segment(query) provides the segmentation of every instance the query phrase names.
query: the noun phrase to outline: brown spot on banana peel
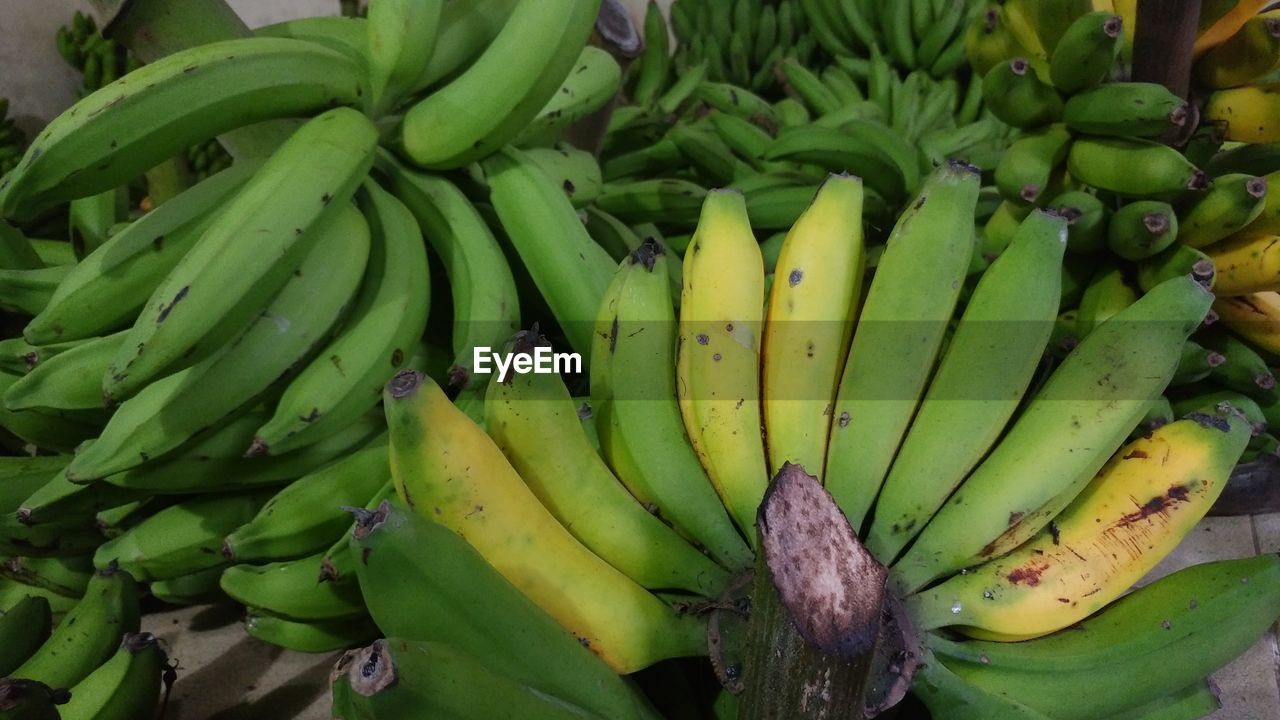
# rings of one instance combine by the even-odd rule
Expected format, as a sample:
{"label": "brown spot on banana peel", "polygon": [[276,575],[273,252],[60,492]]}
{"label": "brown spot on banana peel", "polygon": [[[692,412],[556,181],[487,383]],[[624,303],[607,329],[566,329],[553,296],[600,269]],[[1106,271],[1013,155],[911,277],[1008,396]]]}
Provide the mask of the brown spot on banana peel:
{"label": "brown spot on banana peel", "polygon": [[1152,516],[1165,514],[1176,505],[1188,501],[1190,496],[1190,489],[1185,485],[1180,484],[1171,487],[1165,493],[1150,500],[1139,507],[1136,511],[1126,514],[1114,523],[1112,527],[1127,527]]}
{"label": "brown spot on banana peel", "polygon": [[[1207,429],[1215,429],[1224,432],[1230,432],[1230,423],[1226,418],[1211,414],[1200,412],[1192,412],[1187,415],[1186,419],[1190,420]],[[1227,412],[1235,411],[1233,408],[1228,407]]]}
{"label": "brown spot on banana peel", "polygon": [[665,250],[661,244],[653,237],[647,237],[641,243],[629,256],[629,260],[634,264],[639,265],[649,272],[653,271],[658,257],[665,255]]}
{"label": "brown spot on banana peel", "polygon": [[163,323],[177,304],[186,297],[190,289],[189,285],[180,289],[175,295],[170,303],[161,307],[160,311],[157,318],[157,324]]}
{"label": "brown spot on banana peel", "polygon": [[1006,574],[1007,580],[1014,585],[1025,585],[1029,587],[1035,587],[1039,585],[1043,573],[1050,568],[1049,563],[1037,561],[1026,566],[1017,568]]}

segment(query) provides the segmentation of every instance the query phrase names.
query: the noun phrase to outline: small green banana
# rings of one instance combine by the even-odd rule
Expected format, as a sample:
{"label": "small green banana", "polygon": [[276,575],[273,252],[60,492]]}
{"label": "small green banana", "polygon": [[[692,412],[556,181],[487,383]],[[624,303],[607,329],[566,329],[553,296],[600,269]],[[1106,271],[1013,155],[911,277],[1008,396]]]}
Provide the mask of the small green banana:
{"label": "small green banana", "polygon": [[1146,198],[1159,198],[1181,195],[1188,190],[1199,191],[1207,188],[1207,176],[1174,148],[1152,141],[1135,138],[1079,137],[1072,144],[1068,156],[1068,170],[1073,178],[1093,187],[1127,197]]}
{"label": "small green banana", "polygon": [[358,584],[321,582],[321,565],[324,555],[318,553],[301,559],[258,565],[235,565],[223,571],[220,582],[221,589],[233,599],[247,606],[265,611],[277,617],[304,622],[314,622],[362,617],[368,615]]}
{"label": "small green banana", "polygon": [[1134,82],[1116,82],[1103,85],[1072,95],[1063,108],[1063,122],[1073,131],[1084,134],[1121,137],[1142,137],[1157,138],[1186,125],[1190,118],[1187,102],[1159,83]]}
{"label": "small green banana", "polygon": [[1112,215],[1107,232],[1108,247],[1117,255],[1130,261],[1140,261],[1164,251],[1179,238],[1180,228],[1178,220],[1171,205],[1161,201],[1141,200],[1126,204]]}
{"label": "small green banana", "polygon": [[1063,113],[1063,101],[1053,87],[1042,81],[1026,59],[1020,57],[996,65],[983,77],[983,95],[986,105],[995,116],[1007,124],[1024,129],[1029,129],[1060,120]]}
{"label": "small green banana", "polygon": [[3,607],[3,612],[0,616],[0,677],[6,677],[36,652],[49,636],[52,625],[52,616],[49,602],[41,597],[27,597],[12,605]]}
{"label": "small green banana", "polygon": [[1079,17],[1067,28],[1052,52],[1049,68],[1051,81],[1060,92],[1074,94],[1102,82],[1109,75],[1122,41],[1122,20],[1120,16],[1105,12],[1094,12]]}
{"label": "small green banana", "polygon": [[63,720],[129,720],[148,716],[154,712],[160,697],[162,675],[168,666],[168,659],[155,636],[148,632],[125,634],[117,651],[107,661],[70,689],[71,700],[57,708]]}
{"label": "small green banana", "polygon": [[1012,202],[1036,203],[1049,187],[1051,176],[1066,158],[1072,136],[1062,124],[1053,124],[1041,130],[1025,133],[1011,144],[1002,156],[995,169],[995,181],[1003,196]]}
{"label": "small green banana", "polygon": [[293,651],[307,653],[330,653],[366,643],[379,635],[379,630],[368,618],[328,620],[312,622],[296,621],[274,615],[264,610],[249,607],[244,623],[246,633],[252,638]]}
{"label": "small green banana", "polygon": [[1212,186],[1183,210],[1179,217],[1178,241],[1194,248],[1203,248],[1246,228],[1266,210],[1269,188],[1268,178],[1235,173],[1215,177]]}

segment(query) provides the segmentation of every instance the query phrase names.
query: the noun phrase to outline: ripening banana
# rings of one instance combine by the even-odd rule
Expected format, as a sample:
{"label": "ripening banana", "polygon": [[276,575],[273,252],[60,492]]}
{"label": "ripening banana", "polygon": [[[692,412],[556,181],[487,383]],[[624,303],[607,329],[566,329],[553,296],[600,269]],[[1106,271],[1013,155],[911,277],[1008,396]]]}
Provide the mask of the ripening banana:
{"label": "ripening banana", "polygon": [[371,104],[377,116],[386,113],[412,92],[414,84],[425,71],[433,53],[439,29],[443,0],[373,0],[368,4],[366,21]]}
{"label": "ripening banana", "polygon": [[890,563],[927,522],[997,440],[1027,392],[1047,344],[1059,306],[1061,275],[1059,268],[1066,243],[1066,221],[1058,215],[1037,210],[1024,220],[1010,245],[983,274],[966,307],[881,490],[866,542],[868,549],[883,562]]}
{"label": "ripening banana", "polygon": [[[1008,552],[1039,531],[1068,504],[1121,443],[1164,389],[1177,367],[1185,339],[1204,320],[1213,296],[1189,275],[1164,282],[1096,328],[1063,361],[998,444],[939,511],[891,571],[895,583],[904,590],[915,591],[932,580]],[[1028,461],[1039,467],[1037,483],[1023,482]]]}
{"label": "ripening banana", "polygon": [[[456,77],[412,106],[404,115],[399,141],[406,155],[418,166],[430,169],[447,169],[461,167],[497,151],[520,132],[540,112],[572,70],[593,28],[601,0],[571,0],[567,3],[549,4],[532,0],[520,0],[501,29],[481,54]],[[442,37],[449,31],[442,28]]]}
{"label": "ripening banana", "polygon": [[[727,573],[650,513],[621,485],[591,446],[563,380],[556,374],[525,373],[499,380],[494,373],[485,397],[485,428],[530,489],[557,520],[591,551],[645,588],[654,589],[677,588],[710,597],[717,595],[728,580]],[[534,357],[540,348],[550,351],[549,343],[531,331],[523,331],[507,346],[510,353]],[[555,454],[545,451],[555,446]]]}
{"label": "ripening banana", "polygon": [[351,313],[345,320],[340,331],[285,388],[271,419],[258,430],[248,455],[283,454],[340,430],[378,404],[383,385],[406,361],[423,334],[428,313],[430,286],[425,243],[417,222],[406,206],[373,181],[366,181],[361,203],[372,231],[372,244],[368,265]]}
{"label": "ripening banana", "polygon": [[1255,346],[1272,354],[1280,354],[1280,292],[1264,291],[1236,297],[1224,297],[1215,302],[1213,308],[1224,325]]}
{"label": "ripening banana", "polygon": [[1251,18],[1229,39],[1211,50],[1195,63],[1196,76],[1206,87],[1216,89],[1236,87],[1253,83],[1280,67],[1280,12],[1272,11]]}
{"label": "ripening banana", "polygon": [[641,502],[649,506],[684,535],[700,544],[722,566],[734,572],[751,564],[751,554],[703,468],[687,434],[677,399],[676,364],[677,324],[665,267],[669,261],[666,250],[654,240],[647,240],[621,262],[598,313],[590,371],[591,401],[604,456],[616,475]]}
{"label": "ripening banana", "polygon": [[1077,18],[1065,31],[1052,53],[1049,67],[1051,80],[1054,87],[1063,93],[1074,94],[1104,81],[1110,73],[1120,47],[1123,22],[1120,16],[1105,12],[1093,12]]}
{"label": "ripening banana", "polygon": [[369,257],[370,233],[364,217],[349,203],[320,229],[320,238],[278,294],[257,311],[259,317],[232,342],[195,365],[150,384],[118,408],[97,441],[76,456],[68,470],[68,478],[81,482],[103,478],[162,456],[233,413],[248,406],[300,361],[312,355],[354,296]]}
{"label": "ripening banana", "polygon": [[1263,85],[1253,85],[1217,91],[1210,96],[1204,111],[1204,119],[1225,125],[1225,139],[1232,141],[1263,144],[1280,142],[1280,82]]}
{"label": "ripening banana", "polygon": [[60,202],[100,193],[124,184],[186,148],[228,131],[263,120],[307,115],[338,105],[361,106],[365,89],[361,66],[341,53],[312,42],[280,38],[246,38],[197,46],[152,62],[84,98],[53,121],[33,140],[20,166],[0,184],[0,216],[28,218]]}
{"label": "ripening banana", "polygon": [[133,718],[146,717],[153,713],[160,697],[162,674],[168,666],[168,658],[155,636],[148,632],[124,634],[117,652],[104,663],[70,689],[70,700],[57,708],[62,720],[129,720]]}
{"label": "ripening banana", "polygon": [[[713,486],[740,529],[753,542],[756,513],[769,479],[761,430],[760,377],[760,353],[764,307],[764,279],[763,260],[749,220],[743,194],[732,190],[716,190],[708,194],[698,226],[684,256],[682,298],[679,316],[679,336],[676,347],[676,389],[685,429]],[[615,393],[626,389],[615,382]]]}
{"label": "ripening banana", "polygon": [[[1276,170],[1260,179],[1266,183],[1266,190],[1261,213],[1236,234],[1244,236],[1254,236],[1270,234],[1275,235],[1280,234],[1280,170]],[[1242,146],[1242,148],[1257,148],[1261,146]]]}
{"label": "ripening banana", "polygon": [[761,398],[769,466],[773,474],[787,461],[801,466],[810,474],[823,479],[832,408],[852,331],[864,272],[865,248],[862,223],[863,189],[861,179],[845,175],[832,175],[825,181],[807,209],[785,235],[774,264],[784,280],[773,285],[769,296],[761,357]]}
{"label": "ripening banana", "polygon": [[264,305],[285,283],[336,216],[345,212],[355,191],[372,164],[378,132],[367,118],[352,109],[340,108],[322,114],[304,124],[279,147],[220,214],[154,291],[104,379],[104,395],[115,401],[127,399],[201,343],[219,345],[254,320]]}
{"label": "ripening banana", "polygon": [[1079,137],[1072,144],[1068,156],[1068,170],[1073,178],[1085,184],[1126,197],[1157,198],[1181,195],[1188,190],[1199,191],[1208,187],[1207,177],[1174,148],[1153,141],[1133,138]]}
{"label": "ripening banana", "polygon": [[372,615],[385,635],[421,641],[441,641],[481,659],[487,666],[552,695],[597,712],[600,716],[632,720],[657,720],[640,694],[501,574],[468,542],[446,527],[386,501],[360,517],[348,544],[363,561],[355,565]]}
{"label": "ripening banana", "polygon": [[1158,429],[1119,450],[1075,500],[1048,527],[1012,553],[950,579],[913,597],[908,603],[914,620],[922,630],[951,625],[976,638],[1015,641],[1049,634],[1083,620],[1124,593],[1156,565],[1200,521],[1221,492],[1252,431],[1243,416],[1229,409],[1215,414],[1196,413]]}
{"label": "ripening banana", "polygon": [[1205,251],[1214,264],[1217,272],[1214,293],[1222,297],[1248,295],[1259,292],[1280,290],[1280,236],[1244,237],[1228,239],[1210,246]]}
{"label": "ripening banana", "polygon": [[[1213,244],[1235,233],[1251,235],[1254,221],[1260,218],[1269,205],[1268,201],[1270,189],[1268,178],[1236,173],[1216,176],[1210,189],[1183,211],[1179,218],[1177,235],[1180,242],[1195,248],[1202,248]],[[1275,229],[1280,235],[1280,225]],[[1264,223],[1259,223],[1259,230]]]}
{"label": "ripening banana", "polygon": [[973,16],[965,33],[965,52],[971,66],[978,76],[984,76],[997,64],[1015,57],[1025,57],[1030,53],[1012,33],[998,6],[992,3]]}
{"label": "ripening banana", "polygon": [[459,533],[507,578],[567,628],[615,670],[625,675],[664,659],[705,653],[704,624],[695,617],[681,615],[580,544],[543,506],[480,427],[455,407],[435,383],[413,370],[398,373],[389,384],[384,398],[390,434],[392,476],[400,496],[414,511]]}
{"label": "ripening banana", "polygon": [[976,168],[954,161],[935,170],[894,227],[869,288],[842,373],[832,415],[831,437],[826,458],[825,485],[854,527],[859,527],[875,498],[914,413],[932,370],[974,249],[972,231],[979,181]]}
{"label": "ripening banana", "polygon": [[1063,108],[1063,121],[1067,127],[1078,133],[1104,136],[1157,138],[1186,125],[1190,118],[1187,102],[1160,83],[1132,82],[1115,82],[1101,85],[1072,95]]}

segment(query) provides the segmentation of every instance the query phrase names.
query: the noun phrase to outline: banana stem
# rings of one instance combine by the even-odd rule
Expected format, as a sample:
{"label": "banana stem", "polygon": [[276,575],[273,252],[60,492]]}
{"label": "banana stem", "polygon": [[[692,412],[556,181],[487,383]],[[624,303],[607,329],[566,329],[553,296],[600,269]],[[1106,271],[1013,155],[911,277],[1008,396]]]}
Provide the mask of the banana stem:
{"label": "banana stem", "polygon": [[786,463],[772,482],[757,515],[759,542],[743,678],[745,685],[737,720],[760,720],[771,718],[862,720],[885,598],[885,569],[867,552],[831,496],[799,466]]}
{"label": "banana stem", "polygon": [[1188,97],[1196,31],[1202,0],[1138,0],[1133,57],[1133,80],[1160,83],[1182,98]]}

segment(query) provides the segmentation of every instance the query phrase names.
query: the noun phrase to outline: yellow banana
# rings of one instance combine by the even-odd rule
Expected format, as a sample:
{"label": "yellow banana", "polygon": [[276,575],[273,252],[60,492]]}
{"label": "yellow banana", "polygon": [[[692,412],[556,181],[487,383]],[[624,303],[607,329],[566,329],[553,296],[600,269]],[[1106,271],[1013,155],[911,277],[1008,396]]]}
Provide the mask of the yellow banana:
{"label": "yellow banana", "polygon": [[865,261],[865,251],[862,227],[863,185],[859,178],[846,175],[831,175],[819,190],[814,200],[785,236],[776,267],[785,281],[773,283],[768,305],[762,361],[762,397],[769,464],[774,473],[786,462],[795,463],[822,480],[834,396],[847,351],[858,302]]}
{"label": "yellow banana", "polygon": [[1219,91],[1210,96],[1204,112],[1205,121],[1214,121],[1225,125],[1225,136],[1227,140],[1250,143],[1267,144],[1280,142],[1280,82],[1265,85],[1247,86]]}
{"label": "yellow banana", "polygon": [[1255,16],[1268,4],[1269,0],[1240,0],[1235,6],[1197,36],[1193,49],[1194,56],[1198,58],[1233,37],[1247,23],[1249,19]]}
{"label": "yellow banana", "polygon": [[768,482],[761,427],[759,369],[764,293],[764,270],[762,256],[748,219],[744,197],[736,190],[719,190],[708,193],[697,228],[685,253],[677,351],[677,395],[686,430],[715,489],[740,529],[753,541],[756,512]]}
{"label": "yellow banana", "polygon": [[1280,354],[1280,293],[1269,291],[1234,297],[1224,297],[1214,301],[1213,308],[1222,323],[1234,332],[1257,347],[1273,354]]}
{"label": "yellow banana", "polygon": [[1243,237],[1229,239],[1213,245],[1205,250],[1218,272],[1213,292],[1220,297],[1243,295],[1265,291],[1280,290],[1280,236],[1261,236],[1255,238]]}
{"label": "yellow banana", "polygon": [[1046,635],[1081,621],[1125,592],[1157,564],[1201,520],[1220,493],[1250,437],[1250,426],[1241,414],[1225,406],[1212,414],[1196,413],[1162,427],[1119,450],[1079,496],[1048,527],[1011,554],[959,575],[910,599],[907,606],[922,630],[951,625],[970,635],[984,639],[1015,641]]}
{"label": "yellow banana", "polygon": [[391,444],[391,470],[398,494],[414,511],[457,532],[518,589],[546,611],[620,674],[634,672],[662,659],[705,653],[705,625],[693,616],[683,616],[584,547],[544,508],[482,428],[452,404],[435,382],[410,369],[393,377],[384,394]]}

